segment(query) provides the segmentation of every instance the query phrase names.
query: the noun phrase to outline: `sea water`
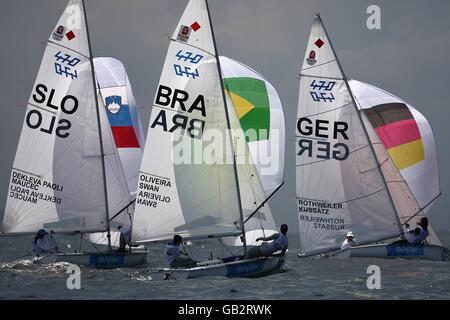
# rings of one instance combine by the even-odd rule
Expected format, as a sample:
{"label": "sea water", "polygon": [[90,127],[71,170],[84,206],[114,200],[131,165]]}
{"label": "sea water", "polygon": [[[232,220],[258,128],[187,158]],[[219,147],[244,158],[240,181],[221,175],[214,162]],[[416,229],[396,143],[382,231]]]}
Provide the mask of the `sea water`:
{"label": "sea water", "polygon": [[[0,238],[0,299],[195,299],[296,299],[450,299],[450,263],[418,260],[361,258],[339,259],[334,258],[301,260],[297,256],[298,245],[295,241],[295,236],[290,236],[290,246],[284,272],[256,279],[211,277],[186,280],[166,280],[152,279],[148,271],[153,268],[166,266],[163,256],[163,244],[149,246],[149,264],[139,268],[128,268],[109,270],[99,270],[81,267],[81,289],[68,289],[67,282],[70,275],[66,272],[69,265],[65,263],[33,264],[31,256],[22,257],[31,249],[32,237]],[[380,289],[368,289],[368,279],[373,274],[367,273],[369,267],[374,265],[380,268]],[[80,244],[76,237],[57,240],[60,247],[69,252]],[[190,246],[190,252],[201,251],[205,257],[210,255],[209,251],[202,244]],[[72,249],[66,248],[69,243]]]}

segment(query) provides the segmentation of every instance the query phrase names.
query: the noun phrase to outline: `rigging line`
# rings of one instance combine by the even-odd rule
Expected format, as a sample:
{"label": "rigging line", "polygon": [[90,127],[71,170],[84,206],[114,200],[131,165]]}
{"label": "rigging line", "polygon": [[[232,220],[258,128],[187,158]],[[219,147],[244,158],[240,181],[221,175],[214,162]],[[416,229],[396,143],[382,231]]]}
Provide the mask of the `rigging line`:
{"label": "rigging line", "polygon": [[119,211],[111,218],[108,220],[111,221],[115,218],[125,210],[137,200],[135,199],[134,199]]}
{"label": "rigging line", "polygon": [[[301,164],[295,166],[298,167],[306,166],[322,162],[327,161],[334,160],[336,159],[330,158],[332,159],[327,159],[319,160],[311,162],[305,164]],[[368,145],[361,147],[350,152],[348,153],[351,154],[360,151],[370,146]]]}
{"label": "rigging line", "polygon": [[[93,248],[99,252],[103,251],[102,250],[98,248],[94,242],[90,241],[89,242]],[[104,236],[103,239],[105,239]],[[107,240],[106,241],[107,243]]]}
{"label": "rigging line", "polygon": [[89,60],[91,69],[91,73],[96,113],[100,147],[101,159],[102,174],[103,182],[104,195],[106,214],[105,213],[107,231],[108,233],[108,249],[111,250],[110,230],[109,219],[108,189],[107,189],[105,161],[103,140],[101,123],[100,110],[98,95],[97,90],[99,90],[98,85],[96,82],[96,77],[94,64],[93,60],[92,49],[89,30],[85,2],[82,0],[83,13],[87,39],[89,55]]}
{"label": "rigging line", "polygon": [[347,103],[339,107],[325,111],[322,112],[309,115],[306,115],[301,117],[297,117],[297,121],[298,120],[301,118],[307,118],[316,116],[331,112],[342,109],[348,106],[351,106],[352,104],[352,102]]}
{"label": "rigging line", "polygon": [[387,189],[384,188],[382,189],[381,189],[377,191],[375,191],[369,194],[364,195],[360,197],[356,198],[341,202],[342,203],[347,203],[362,199],[368,197],[372,196],[373,195],[383,191]]}
{"label": "rigging line", "polygon": [[[221,66],[218,54],[217,46],[214,34],[214,30],[209,9],[208,0],[205,0],[206,11],[209,22],[212,41],[216,60],[216,64],[220,87],[225,114],[227,129],[231,129],[230,119],[224,87],[222,77],[222,73]],[[235,155],[235,151],[232,144],[231,145],[232,152],[233,158],[233,167],[234,179],[236,187],[236,193],[239,211],[239,216],[242,235],[244,252],[247,253],[247,247],[245,233],[245,227],[243,214],[242,201],[240,193],[240,188]],[[232,141],[231,133],[228,133],[228,138]]]}
{"label": "rigging line", "polygon": [[58,249],[59,247],[57,243],[55,237],[54,239],[53,235],[50,234],[49,238],[52,245],[53,245],[56,252],[59,253],[59,249]]}
{"label": "rigging line", "polygon": [[222,238],[217,238],[218,241],[222,246],[224,248],[231,254],[231,256],[235,257],[236,256],[231,250],[222,240]]}
{"label": "rigging line", "polygon": [[267,203],[272,196],[284,185],[285,181],[283,181],[262,203],[254,210],[252,214],[250,214],[244,222],[244,224],[262,207]]}
{"label": "rigging line", "polygon": [[414,214],[401,225],[403,225],[409,222],[410,221],[426,208],[434,202],[438,197],[442,195],[441,191],[438,195],[437,195],[424,206],[421,208]]}
{"label": "rigging line", "polygon": [[309,70],[320,67],[320,66],[324,66],[325,65],[336,61],[336,59],[332,59],[334,60],[331,60],[324,62],[320,64],[305,68],[306,69],[301,69],[301,72],[308,70]]}

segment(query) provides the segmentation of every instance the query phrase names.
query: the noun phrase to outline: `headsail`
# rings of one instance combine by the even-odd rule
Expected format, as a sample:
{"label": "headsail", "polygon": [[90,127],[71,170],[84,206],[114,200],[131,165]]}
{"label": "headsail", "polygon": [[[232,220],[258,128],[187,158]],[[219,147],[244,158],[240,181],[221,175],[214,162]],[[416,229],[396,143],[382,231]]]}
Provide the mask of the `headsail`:
{"label": "headsail", "polygon": [[[191,0],[188,5],[172,37],[153,105],[143,159],[140,171],[132,238],[136,242],[145,242],[171,239],[174,234],[179,234],[185,238],[205,238],[241,234],[240,215],[238,188],[232,158],[224,161],[224,154],[229,157],[232,153],[232,145],[227,137],[229,136],[222,90],[221,78],[218,71],[217,59],[207,6],[204,0]],[[221,146],[220,150],[211,150],[212,146]]]}
{"label": "headsail", "polygon": [[[258,237],[268,236],[278,231],[269,205],[267,201],[282,184],[284,179],[285,125],[283,112],[280,99],[274,87],[265,79],[249,67],[227,57],[220,57],[221,66],[228,100],[227,104],[231,120],[234,135],[237,164],[242,203],[245,221],[247,240],[248,244],[253,245]],[[235,241],[231,239],[227,243],[235,245],[243,245],[239,239]]]}
{"label": "headsail", "polygon": [[106,107],[106,111],[113,135],[115,144],[119,154],[130,192],[133,196],[136,193],[139,169],[142,158],[143,150],[145,139],[139,114],[127,73],[122,63],[117,59],[105,57],[94,58],[95,70],[98,84]]}
{"label": "headsail", "polygon": [[285,124],[284,115],[280,98],[273,85],[262,76],[249,67],[239,62],[229,58],[221,56],[220,60],[222,68],[223,77],[225,82],[225,88],[230,94],[242,129],[248,134],[247,139],[249,148],[259,174],[266,196],[269,196],[282,185],[284,179],[285,157]]}
{"label": "headsail", "polygon": [[[380,163],[399,216],[402,223],[421,217],[428,212],[434,202],[440,194],[436,149],[434,138],[431,127],[425,117],[416,109],[399,98],[374,86],[354,80],[350,80],[349,84],[360,109],[364,110],[366,128],[370,128],[369,133]],[[435,244],[441,244],[438,238],[429,226],[430,231],[429,242]],[[410,224],[414,226],[415,219]]]}
{"label": "headsail", "polygon": [[[94,90],[91,66],[91,60],[83,2],[79,0],[71,0],[49,38],[36,81],[27,106],[26,113],[12,171],[2,229],[2,233],[15,234],[33,233],[44,227],[57,232],[86,232],[103,231],[107,230],[105,188],[100,139],[100,131],[96,105],[97,94]],[[102,132],[105,160],[112,168],[118,164],[115,160],[116,153],[110,131]],[[119,194],[113,201],[116,206],[120,206],[128,201]],[[116,185],[121,185],[120,178],[115,175],[107,178]],[[100,121],[106,121],[106,116],[104,110],[100,110]]]}
{"label": "headsail", "polygon": [[367,243],[397,236],[401,233],[401,226],[394,205],[359,113],[350,93],[345,78],[319,16],[314,21],[300,77],[300,87],[296,133],[297,208],[300,228],[300,245],[302,254],[309,254],[339,248],[347,231],[352,230],[355,234],[359,243]]}
{"label": "headsail", "polygon": [[[105,108],[108,120],[101,129],[107,132],[112,131],[113,139],[116,148],[120,159],[120,167],[110,168],[115,170],[107,170],[107,174],[125,175],[126,180],[126,184],[122,183],[120,192],[129,193],[128,203],[122,208],[115,207],[114,211],[110,213],[111,225],[111,230],[117,230],[118,226],[128,226],[132,224],[132,217],[134,210],[134,201],[136,193],[139,169],[142,158],[144,142],[144,136],[140,117],[136,102],[133,95],[132,90],[125,68],[119,60],[112,58],[104,57],[94,58],[95,70],[97,81],[101,94],[102,102],[101,106]],[[101,244],[107,244],[107,237],[106,233],[93,233],[89,235],[89,240],[94,243]],[[111,232],[111,242],[113,246],[119,247],[119,232]],[[114,184],[108,184],[107,190],[112,196],[108,198],[110,202],[117,197],[111,191],[118,187]],[[122,188],[125,184],[129,188]]]}

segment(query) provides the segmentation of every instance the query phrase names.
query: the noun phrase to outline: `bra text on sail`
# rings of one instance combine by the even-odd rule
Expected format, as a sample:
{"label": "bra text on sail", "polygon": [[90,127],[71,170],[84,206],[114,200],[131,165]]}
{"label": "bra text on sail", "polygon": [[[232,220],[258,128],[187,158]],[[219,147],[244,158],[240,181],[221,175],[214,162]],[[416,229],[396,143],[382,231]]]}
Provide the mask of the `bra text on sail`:
{"label": "bra text on sail", "polygon": [[[185,91],[177,89],[173,89],[164,85],[160,85],[156,96],[155,105],[165,107],[169,107],[175,111],[186,113],[193,115],[193,112],[200,113],[202,117],[206,117],[205,99],[203,95],[198,95],[190,105],[186,103],[189,99],[189,93]],[[193,118],[185,114],[178,114],[168,115],[165,109],[161,109],[155,118],[151,125],[151,129],[160,126],[166,132],[172,133],[176,130],[181,130],[182,133],[187,135],[192,138],[197,139],[201,139],[205,125],[205,121],[197,118]]]}

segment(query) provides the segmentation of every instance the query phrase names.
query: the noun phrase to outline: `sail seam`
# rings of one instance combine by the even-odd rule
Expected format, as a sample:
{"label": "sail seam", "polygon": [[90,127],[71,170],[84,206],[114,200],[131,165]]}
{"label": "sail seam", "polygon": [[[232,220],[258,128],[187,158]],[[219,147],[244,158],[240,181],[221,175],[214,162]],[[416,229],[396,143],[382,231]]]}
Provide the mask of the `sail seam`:
{"label": "sail seam", "polygon": [[55,115],[58,113],[55,111],[49,110],[43,107],[30,103],[28,103],[28,105],[42,110],[53,114]]}
{"label": "sail seam", "polygon": [[348,106],[351,106],[352,104],[352,102],[350,102],[346,104],[339,107],[318,113],[313,114],[304,116],[299,118],[297,118],[297,120],[304,117],[313,117],[319,115],[326,114],[324,113],[332,112],[337,110],[342,109]]}
{"label": "sail seam", "polygon": [[32,175],[39,178],[43,178],[41,177],[43,176],[29,172],[19,169],[18,169],[14,167],[12,169],[16,171],[20,171],[20,172]]}
{"label": "sail seam", "polygon": [[50,40],[48,40],[48,42],[56,46],[66,49],[75,53],[83,57],[88,60],[89,60],[91,59],[82,53],[78,51],[62,45],[54,42]]}
{"label": "sail seam", "polygon": [[327,61],[317,65],[300,70],[303,71],[301,72],[308,70],[309,70],[320,67],[320,66],[324,66],[325,65],[336,61],[336,59],[332,59],[334,60]]}
{"label": "sail seam", "polygon": [[171,180],[171,179],[166,177],[160,176],[153,174],[142,171],[140,171],[140,174],[150,175],[151,176],[164,179],[167,180]]}
{"label": "sail seam", "polygon": [[170,41],[176,42],[180,44],[188,46],[199,50],[203,51],[203,52],[213,56],[214,57],[216,57],[216,55],[206,50],[199,47],[195,46],[194,45],[179,41],[175,39],[172,39],[171,37]]}
{"label": "sail seam", "polygon": [[[331,158],[329,159],[325,159],[312,162],[308,162],[310,163],[296,165],[296,167],[300,167],[314,164],[326,161],[334,160],[336,159]],[[361,147],[357,149],[350,151],[349,154],[351,154],[359,151],[368,147],[370,146],[368,145]]]}
{"label": "sail seam", "polygon": [[345,78],[331,77],[320,76],[314,75],[309,75],[300,73],[299,76],[302,77],[316,78],[321,79],[327,79],[343,81],[345,80]]}

